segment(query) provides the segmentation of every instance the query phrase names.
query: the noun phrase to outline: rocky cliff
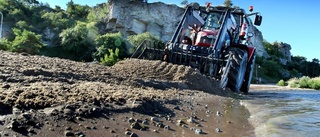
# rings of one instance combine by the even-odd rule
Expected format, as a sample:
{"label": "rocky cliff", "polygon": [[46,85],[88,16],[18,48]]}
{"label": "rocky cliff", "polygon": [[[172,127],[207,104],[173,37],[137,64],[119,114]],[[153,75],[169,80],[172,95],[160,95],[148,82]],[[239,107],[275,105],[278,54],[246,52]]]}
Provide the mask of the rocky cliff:
{"label": "rocky cliff", "polygon": [[159,37],[161,40],[166,41],[170,39],[175,29],[179,22],[184,11],[185,10],[175,5],[168,5],[160,2],[152,3],[148,3],[139,1],[125,0],[109,0],[109,6],[110,12],[108,24],[106,29],[113,31],[119,31],[126,36],[128,35],[139,34],[145,32],[149,32]]}
{"label": "rocky cliff", "polygon": [[288,63],[286,62],[291,62],[291,54],[290,49],[291,51],[291,45],[283,42],[274,42],[273,44],[277,46],[278,46],[278,50],[285,56],[279,60],[281,61],[280,62],[285,65],[286,64]]}
{"label": "rocky cliff", "polygon": [[[107,23],[107,31],[119,31],[126,36],[135,34],[139,34],[145,32],[149,32],[157,36],[164,41],[168,41],[172,36],[180,20],[185,9],[182,8],[175,5],[170,5],[163,3],[159,2],[153,3],[148,3],[140,1],[130,0],[108,0],[110,12],[109,19]],[[251,44],[257,48],[257,56],[263,56],[268,57],[269,55],[265,50],[263,44],[263,37],[261,32],[254,26],[253,29],[248,31],[255,33],[251,40]]]}

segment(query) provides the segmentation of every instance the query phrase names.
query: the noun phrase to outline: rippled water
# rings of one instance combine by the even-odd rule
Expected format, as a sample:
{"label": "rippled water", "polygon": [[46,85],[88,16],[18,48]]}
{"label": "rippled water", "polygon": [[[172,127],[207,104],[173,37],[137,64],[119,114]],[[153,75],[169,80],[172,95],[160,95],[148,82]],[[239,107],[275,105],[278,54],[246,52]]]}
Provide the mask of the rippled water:
{"label": "rippled water", "polygon": [[284,136],[297,137],[320,137],[320,91],[309,90],[305,90],[301,91],[297,90],[290,91],[284,90],[279,91],[253,91],[248,95],[250,99],[241,101],[243,104],[247,106],[251,114],[250,121],[255,128],[255,132],[257,136],[266,137],[280,137]]}

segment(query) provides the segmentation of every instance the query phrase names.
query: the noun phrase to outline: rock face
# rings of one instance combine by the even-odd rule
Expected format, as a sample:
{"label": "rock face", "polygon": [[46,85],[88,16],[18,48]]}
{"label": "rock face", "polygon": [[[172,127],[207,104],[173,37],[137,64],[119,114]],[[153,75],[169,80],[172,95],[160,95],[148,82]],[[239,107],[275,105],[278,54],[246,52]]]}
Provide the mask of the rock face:
{"label": "rock face", "polygon": [[252,32],[254,34],[249,43],[249,45],[256,47],[256,55],[261,57],[262,56],[268,58],[269,56],[263,45],[263,36],[261,32],[262,31],[259,31],[254,25],[253,27],[249,27],[249,28],[248,32]]}
{"label": "rock face", "polygon": [[283,42],[274,42],[273,44],[278,46],[278,50],[284,55],[284,58],[282,58],[281,57],[280,62],[285,65],[286,63],[291,61],[291,54],[290,49],[291,51],[291,45]]}
{"label": "rock face", "polygon": [[[163,41],[168,41],[172,36],[183,14],[185,9],[182,8],[175,5],[168,5],[164,3],[159,2],[153,3],[148,3],[140,1],[126,0],[109,0],[109,5],[110,13],[107,28],[108,31],[119,31],[126,36],[130,35],[139,34],[145,32],[149,32],[158,37]],[[270,57],[264,48],[263,43],[263,37],[261,32],[255,27],[249,27],[252,28],[249,32],[253,32],[254,36],[251,38],[250,45],[251,45],[257,48],[257,55],[260,56]]]}
{"label": "rock face", "polygon": [[178,23],[179,22],[184,11],[184,9],[179,7],[175,5],[169,5],[159,2],[153,3],[149,3],[138,1],[124,0],[118,1],[120,0],[109,0],[109,6],[110,12],[109,19],[107,27],[110,31],[119,31],[126,36],[130,35],[139,34],[145,32],[149,32],[156,36],[159,36],[160,39],[164,41],[168,41],[172,36]]}

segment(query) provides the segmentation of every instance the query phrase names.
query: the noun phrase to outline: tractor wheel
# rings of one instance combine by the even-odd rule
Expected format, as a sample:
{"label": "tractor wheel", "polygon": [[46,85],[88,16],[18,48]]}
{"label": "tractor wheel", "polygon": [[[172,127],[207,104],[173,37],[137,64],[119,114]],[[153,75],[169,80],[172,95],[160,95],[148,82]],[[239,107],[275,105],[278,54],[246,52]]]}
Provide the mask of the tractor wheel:
{"label": "tractor wheel", "polygon": [[251,79],[252,81],[253,70],[255,62],[255,53],[253,53],[252,57],[247,66],[246,72],[245,75],[244,81],[242,85],[241,90],[244,93],[248,93],[250,87]]}
{"label": "tractor wheel", "polygon": [[[246,50],[234,47],[231,47],[227,49],[227,52],[226,57],[228,57],[230,62],[230,67],[228,75],[228,80],[227,87],[228,87],[233,91],[239,93],[244,80],[246,69],[247,68],[248,54]],[[229,57],[230,56],[232,57]]]}

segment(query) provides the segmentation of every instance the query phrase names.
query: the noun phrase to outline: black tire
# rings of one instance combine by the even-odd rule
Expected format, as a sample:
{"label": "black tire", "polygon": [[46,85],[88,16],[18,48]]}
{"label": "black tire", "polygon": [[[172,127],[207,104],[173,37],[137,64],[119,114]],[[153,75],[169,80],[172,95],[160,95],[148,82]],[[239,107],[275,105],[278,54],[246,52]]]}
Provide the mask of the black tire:
{"label": "black tire", "polygon": [[246,69],[247,68],[248,56],[247,50],[235,47],[229,47],[227,50],[227,52],[226,57],[227,57],[231,56],[230,61],[230,67],[228,75],[228,80],[227,87],[228,87],[233,91],[239,93],[244,80]]}
{"label": "black tire", "polygon": [[253,74],[253,70],[255,62],[255,51],[252,56],[252,57],[248,63],[245,75],[244,81],[242,85],[241,90],[244,93],[248,93],[248,91],[249,91],[252,78]]}

